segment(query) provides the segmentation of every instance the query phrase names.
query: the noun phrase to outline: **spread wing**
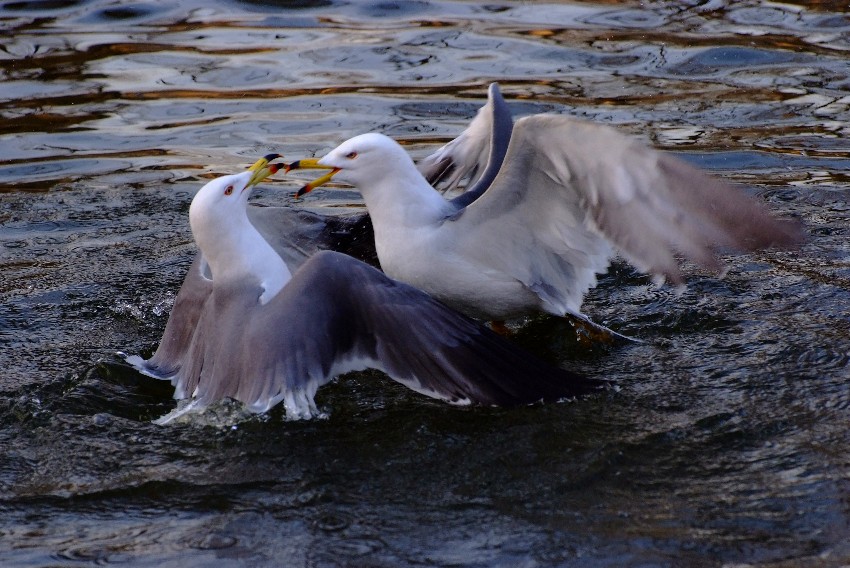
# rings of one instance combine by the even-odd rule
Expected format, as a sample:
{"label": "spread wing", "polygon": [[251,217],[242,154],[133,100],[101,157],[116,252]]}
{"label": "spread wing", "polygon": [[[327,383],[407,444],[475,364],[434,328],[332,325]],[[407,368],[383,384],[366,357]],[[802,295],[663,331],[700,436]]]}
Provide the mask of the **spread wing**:
{"label": "spread wing", "polygon": [[476,116],[466,129],[456,138],[422,160],[417,166],[419,170],[429,183],[445,192],[457,189],[464,178],[469,178],[465,192],[452,200],[458,209],[471,203],[481,195],[490,185],[500,169],[508,147],[513,126],[512,116],[502,96],[497,83],[491,83],[488,92],[488,101],[478,112]]}
{"label": "spread wing", "polygon": [[473,321],[454,312],[413,287],[393,281],[379,271],[350,257],[332,252],[321,252],[308,259],[277,297],[261,307],[257,305],[259,289],[252,284],[216,289],[202,316],[185,364],[172,378],[178,393],[196,398],[196,409],[228,396],[246,403],[251,410],[262,412],[282,401],[289,417],[307,418],[318,413],[313,399],[318,388],[344,372],[375,367],[417,392],[458,404],[512,405],[577,396],[600,389],[605,383],[550,366]]}
{"label": "spread wing", "polygon": [[204,275],[205,265],[201,254],[199,253],[190,267],[178,293],[168,319],[164,333],[157,350],[151,358],[146,360],[134,355],[126,358],[127,362],[145,375],[163,379],[174,375],[180,368],[189,348],[203,310],[212,292],[212,280]]}
{"label": "spread wing", "polygon": [[603,126],[556,115],[537,115],[517,120],[503,166],[488,191],[445,225],[458,233],[456,240],[480,256],[485,249],[490,262],[512,271],[515,277],[540,296],[557,313],[578,312],[584,292],[595,283],[595,274],[605,270],[615,249],[637,268],[677,284],[683,281],[675,254],[679,253],[707,269],[720,269],[717,252],[724,249],[750,250],[771,246],[794,246],[802,241],[802,230],[798,222],[773,218],[762,204],[730,185],[703,172],[674,157],[651,149],[607,126]]}
{"label": "spread wing", "polygon": [[[248,213],[252,222],[283,259],[293,273],[311,256],[320,250],[334,250],[350,254],[372,264],[377,264],[371,221],[367,213],[338,216],[324,216],[304,210],[280,207],[248,207]],[[177,373],[189,349],[204,307],[213,290],[212,281],[204,275],[205,265],[202,255],[198,252],[176,297],[162,338],[154,355],[148,361],[136,356],[130,356],[125,359],[140,372],[156,378],[168,378]]]}

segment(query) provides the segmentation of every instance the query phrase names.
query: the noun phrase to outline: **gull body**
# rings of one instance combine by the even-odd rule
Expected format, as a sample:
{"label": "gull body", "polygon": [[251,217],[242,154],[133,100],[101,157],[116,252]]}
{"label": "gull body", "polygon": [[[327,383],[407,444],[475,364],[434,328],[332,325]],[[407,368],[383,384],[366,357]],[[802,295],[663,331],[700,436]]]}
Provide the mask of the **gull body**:
{"label": "gull body", "polygon": [[187,411],[201,409],[218,400],[231,398],[244,402],[251,411],[264,412],[282,401],[288,418],[308,418],[320,414],[314,400],[318,388],[342,373],[369,368],[377,368],[414,391],[456,404],[512,405],[577,396],[599,389],[603,383],[548,365],[475,322],[444,306],[416,288],[394,281],[368,264],[334,251],[319,251],[291,267],[251,222],[246,210],[251,185],[266,176],[252,171],[211,180],[194,197],[188,214],[192,231],[202,257],[192,265],[177,298],[158,349],[148,361],[134,355],[126,360],[144,374],[172,381],[176,398],[193,400],[189,406],[161,419],[164,423]]}
{"label": "gull body", "polygon": [[[358,167],[345,167],[335,178],[352,184],[361,191],[373,224],[376,250],[382,269],[390,276],[419,288],[472,318],[505,320],[544,308],[537,295],[514,276],[509,259],[499,257],[489,245],[465,233],[463,224],[452,221],[459,209],[436,191],[418,171],[412,160],[402,147],[385,135],[370,133],[353,138],[319,162],[325,165],[342,164],[349,160],[343,156],[356,151]],[[386,175],[372,177],[381,163]],[[336,154],[342,154],[341,159],[335,159]]]}
{"label": "gull body", "polygon": [[[497,171],[483,188],[476,182],[479,195],[468,203],[445,199],[422,174],[438,178],[454,155],[462,155],[462,136],[425,160],[419,171],[400,144],[383,135],[371,132],[346,141],[319,160],[301,160],[309,167],[333,168],[333,179],[351,184],[361,192],[374,226],[377,254],[383,269],[390,276],[420,288],[469,316],[490,320],[506,320],[536,312],[580,316],[583,297],[617,253],[660,280],[683,283],[676,255],[680,254],[706,268],[718,271],[723,267],[717,257],[718,251],[797,246],[803,238],[798,222],[773,218],[763,205],[740,190],[672,156],[649,148],[609,127],[557,115],[535,115],[517,120]],[[462,170],[483,166],[467,159]]]}

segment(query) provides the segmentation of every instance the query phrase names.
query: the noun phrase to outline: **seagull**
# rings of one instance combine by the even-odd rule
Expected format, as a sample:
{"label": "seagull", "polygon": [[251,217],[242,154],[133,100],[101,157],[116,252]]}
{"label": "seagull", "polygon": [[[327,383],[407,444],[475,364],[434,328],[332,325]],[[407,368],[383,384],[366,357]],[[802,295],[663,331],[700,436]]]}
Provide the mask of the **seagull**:
{"label": "seagull", "polygon": [[[722,272],[718,253],[729,249],[747,251],[770,247],[795,247],[804,239],[799,222],[774,218],[762,204],[730,185],[673,156],[650,148],[608,126],[560,115],[540,114],[521,118],[513,125],[503,157],[490,139],[490,162],[499,164],[494,175],[488,166],[472,187],[477,193],[470,201],[447,199],[431,186],[399,143],[379,133],[367,133],[347,140],[320,159],[310,158],[291,163],[288,169],[315,168],[332,170],[299,190],[298,197],[333,179],[352,185],[361,193],[373,222],[377,256],[386,275],[416,287],[472,318],[502,322],[541,312],[591,321],[580,311],[583,298],[617,253],[658,282],[685,283],[676,255],[682,255],[705,269]],[[459,137],[426,159],[420,170],[436,180],[451,166],[467,173],[483,163],[481,147],[487,145],[486,123],[479,115],[470,127],[485,135]]]}
{"label": "seagull", "polygon": [[193,199],[188,213],[192,234],[201,252],[180,289],[157,352],[147,361],[138,355],[125,357],[127,362],[145,375],[172,381],[177,399],[191,399],[189,404],[160,419],[161,424],[228,397],[243,402],[251,412],[265,412],[282,401],[288,419],[305,419],[322,415],[314,400],[318,388],[344,373],[373,367],[416,392],[457,405],[486,405],[507,406],[570,398],[597,391],[607,383],[546,364],[477,322],[454,311],[414,287],[394,280],[366,263],[335,251],[319,251],[302,261],[294,271],[249,220],[247,203],[253,186],[278,170],[274,153],[258,161],[249,171],[217,178],[204,185]]}

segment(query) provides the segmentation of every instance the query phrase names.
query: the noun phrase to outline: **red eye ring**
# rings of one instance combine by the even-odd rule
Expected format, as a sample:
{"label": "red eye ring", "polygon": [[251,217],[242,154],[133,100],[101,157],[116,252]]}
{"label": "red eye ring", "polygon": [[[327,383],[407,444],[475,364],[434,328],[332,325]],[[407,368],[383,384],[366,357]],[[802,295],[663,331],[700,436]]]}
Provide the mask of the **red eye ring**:
{"label": "red eye ring", "polygon": [[357,152],[351,152],[345,155],[347,156],[344,156],[348,159],[353,159],[357,157]]}
{"label": "red eye ring", "polygon": [[232,194],[234,189],[233,185],[229,185],[225,188],[224,195],[230,195]]}

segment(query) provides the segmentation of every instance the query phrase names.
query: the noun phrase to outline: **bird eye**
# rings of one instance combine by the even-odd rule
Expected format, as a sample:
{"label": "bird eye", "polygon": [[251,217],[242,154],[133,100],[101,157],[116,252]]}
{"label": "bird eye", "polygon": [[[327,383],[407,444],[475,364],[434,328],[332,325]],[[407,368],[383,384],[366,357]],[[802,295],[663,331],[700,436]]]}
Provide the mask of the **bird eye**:
{"label": "bird eye", "polygon": [[351,152],[344,156],[348,159],[353,159],[357,157],[357,152]]}
{"label": "bird eye", "polygon": [[234,188],[233,185],[229,185],[225,188],[224,195],[231,195],[233,191]]}

